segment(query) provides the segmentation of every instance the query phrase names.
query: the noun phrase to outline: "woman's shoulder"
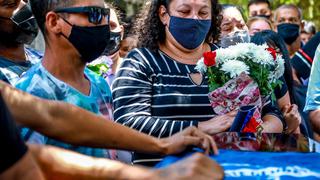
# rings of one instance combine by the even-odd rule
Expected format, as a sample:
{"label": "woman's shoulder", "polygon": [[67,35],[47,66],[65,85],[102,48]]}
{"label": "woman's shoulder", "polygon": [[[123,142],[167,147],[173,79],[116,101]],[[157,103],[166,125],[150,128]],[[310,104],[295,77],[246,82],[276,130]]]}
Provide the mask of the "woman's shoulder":
{"label": "woman's shoulder", "polygon": [[126,58],[132,58],[138,60],[144,59],[146,60],[150,60],[150,58],[156,58],[158,55],[158,51],[153,51],[147,48],[135,48],[129,52]]}
{"label": "woman's shoulder", "polygon": [[149,66],[152,68],[159,65],[158,63],[160,58],[161,58],[159,51],[154,51],[147,48],[136,48],[132,50],[128,53],[128,54],[126,58],[124,58],[124,61],[128,61],[137,62],[144,65]]}

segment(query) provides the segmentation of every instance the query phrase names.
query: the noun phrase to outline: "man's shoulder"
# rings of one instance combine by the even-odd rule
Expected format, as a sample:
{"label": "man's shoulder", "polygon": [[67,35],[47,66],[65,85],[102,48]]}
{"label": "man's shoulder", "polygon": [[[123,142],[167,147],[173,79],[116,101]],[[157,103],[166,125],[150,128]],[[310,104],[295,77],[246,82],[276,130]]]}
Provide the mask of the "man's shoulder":
{"label": "man's shoulder", "polygon": [[100,91],[104,94],[105,93],[109,94],[110,92],[110,88],[106,80],[102,77],[98,75],[89,69],[87,68],[85,68],[85,74],[88,78],[91,84],[95,85],[99,90]]}
{"label": "man's shoulder", "polygon": [[52,91],[53,86],[48,83],[51,81],[49,81],[47,76],[45,72],[42,71],[40,65],[35,65],[25,73],[17,83],[15,86],[17,88],[34,95],[44,98],[49,98]]}
{"label": "man's shoulder", "polygon": [[31,47],[26,47],[25,50],[26,56],[27,54],[28,59],[32,64],[36,64],[40,62],[41,62],[41,61],[43,57],[43,53],[42,53],[39,51],[35,49],[29,48]]}
{"label": "man's shoulder", "polygon": [[85,68],[85,72],[84,70],[85,75],[89,78],[90,82],[96,84],[104,86],[108,86],[108,85],[105,79],[94,72],[87,68]]}

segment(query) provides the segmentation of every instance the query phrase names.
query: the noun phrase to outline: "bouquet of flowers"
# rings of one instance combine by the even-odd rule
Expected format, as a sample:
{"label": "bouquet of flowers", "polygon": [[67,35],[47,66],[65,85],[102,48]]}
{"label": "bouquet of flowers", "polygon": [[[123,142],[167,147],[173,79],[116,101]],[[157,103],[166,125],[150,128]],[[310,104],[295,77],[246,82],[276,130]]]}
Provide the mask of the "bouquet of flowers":
{"label": "bouquet of flowers", "polygon": [[282,82],[278,80],[284,74],[284,61],[282,56],[278,55],[274,49],[270,48],[266,45],[258,45],[251,43],[239,43],[239,44],[223,49],[222,48],[212,52],[205,52],[202,58],[198,61],[196,69],[201,73],[207,75],[210,93],[209,94],[211,105],[216,114],[221,115],[239,109],[244,106],[252,106],[256,108],[255,112],[249,113],[252,117],[246,118],[247,128],[244,125],[241,130],[246,129],[247,132],[255,132],[256,127],[262,124],[260,112],[267,97],[275,98],[273,91]]}
{"label": "bouquet of flowers", "polygon": [[105,78],[109,75],[111,70],[111,66],[113,63],[111,59],[109,57],[105,56],[101,56],[96,60],[88,64],[87,65],[88,69],[89,69],[97,74],[102,77]]}

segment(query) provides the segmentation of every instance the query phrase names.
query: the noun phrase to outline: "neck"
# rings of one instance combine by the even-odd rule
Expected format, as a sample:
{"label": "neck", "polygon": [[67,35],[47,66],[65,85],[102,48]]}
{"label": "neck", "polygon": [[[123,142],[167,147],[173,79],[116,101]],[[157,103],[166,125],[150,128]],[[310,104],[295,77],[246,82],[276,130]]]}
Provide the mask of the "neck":
{"label": "neck", "polygon": [[10,60],[14,62],[25,62],[26,60],[25,52],[23,44],[18,44],[15,46],[7,46],[0,43],[0,56],[1,56]]}
{"label": "neck", "polygon": [[295,54],[301,47],[301,41],[300,37],[298,38],[296,38],[298,39],[291,44],[292,45],[287,45],[288,52],[289,52],[290,58],[292,58]]}
{"label": "neck", "polygon": [[109,56],[112,60],[113,64],[111,65],[112,73],[115,74],[119,66],[121,59],[120,55],[119,54],[119,50],[118,52],[110,56]]}
{"label": "neck", "polygon": [[206,43],[204,43],[197,48],[193,50],[187,50],[183,48],[178,47],[173,43],[168,40],[166,40],[165,43],[161,44],[160,45],[160,50],[164,52],[172,58],[179,62],[183,63],[184,64],[188,64],[195,65],[198,61],[203,55],[203,53],[211,50],[210,46]]}
{"label": "neck", "polygon": [[[78,55],[76,55],[70,50],[66,50],[62,48],[58,47],[55,48],[51,45],[46,48],[42,64],[52,75],[61,80],[72,85],[75,84],[82,84],[87,81],[84,75],[84,71],[86,64],[82,62]],[[56,53],[59,52],[61,53]]]}

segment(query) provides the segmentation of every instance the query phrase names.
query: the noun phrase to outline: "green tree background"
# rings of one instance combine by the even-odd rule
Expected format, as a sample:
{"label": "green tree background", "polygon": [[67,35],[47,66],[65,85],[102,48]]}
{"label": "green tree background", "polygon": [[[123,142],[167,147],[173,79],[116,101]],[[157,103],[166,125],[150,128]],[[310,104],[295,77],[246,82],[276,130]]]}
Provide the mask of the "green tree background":
{"label": "green tree background", "polygon": [[[303,18],[306,20],[312,21],[317,25],[317,29],[319,32],[320,26],[320,0],[270,0],[274,9],[278,7],[283,4],[289,4],[291,3],[296,5],[302,9],[303,13]],[[127,13],[127,16],[130,16],[135,15],[143,4],[145,0],[105,0],[108,2],[112,2],[118,6]],[[248,0],[219,0],[220,4],[226,3],[231,4],[235,4],[241,6],[247,13],[247,8]]]}

